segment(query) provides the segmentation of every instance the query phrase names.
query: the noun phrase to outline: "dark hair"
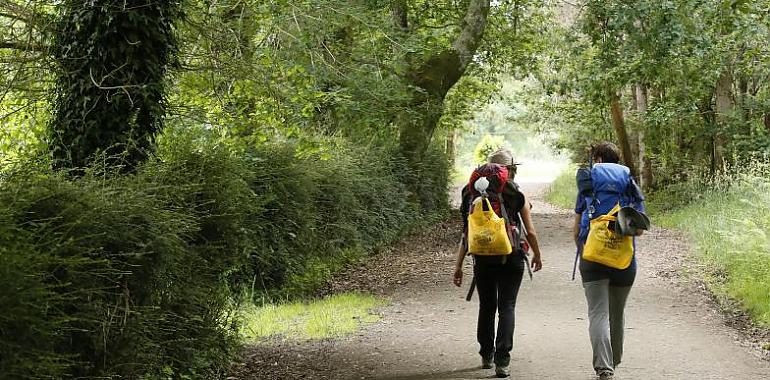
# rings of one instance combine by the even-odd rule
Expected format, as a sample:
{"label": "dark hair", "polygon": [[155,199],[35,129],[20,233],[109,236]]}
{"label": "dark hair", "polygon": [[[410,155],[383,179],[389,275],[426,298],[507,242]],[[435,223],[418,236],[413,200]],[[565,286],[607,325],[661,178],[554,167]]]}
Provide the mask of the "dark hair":
{"label": "dark hair", "polygon": [[599,159],[605,163],[620,163],[620,156],[618,147],[614,144],[610,142],[603,142],[599,144],[592,147],[592,151],[591,155],[594,160]]}
{"label": "dark hair", "polygon": [[515,165],[510,165],[506,166],[506,167],[508,171],[508,180],[514,181],[517,171],[517,165],[513,164]]}

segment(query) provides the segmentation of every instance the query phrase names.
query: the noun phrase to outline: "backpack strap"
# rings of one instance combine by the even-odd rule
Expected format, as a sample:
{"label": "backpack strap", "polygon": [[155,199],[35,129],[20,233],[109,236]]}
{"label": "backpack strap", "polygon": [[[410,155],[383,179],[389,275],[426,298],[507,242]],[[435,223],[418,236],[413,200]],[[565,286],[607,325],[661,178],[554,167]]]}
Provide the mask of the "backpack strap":
{"label": "backpack strap", "polygon": [[[526,252],[521,252],[521,243],[519,239],[514,237],[509,226],[513,226],[507,213],[502,195],[502,193],[498,193],[498,201],[500,202],[501,212],[506,223],[506,232],[511,243],[514,250],[516,250],[516,254],[521,254],[524,258],[529,277],[532,281],[532,272],[529,260]],[[521,215],[518,211],[516,214],[520,228],[525,228],[521,216]],[[504,260],[508,257],[504,256]],[[505,261],[502,262],[505,264]]]}
{"label": "backpack strap", "polygon": [[470,286],[468,292],[466,296],[466,301],[470,301],[472,298],[473,294],[475,290],[477,280],[475,274],[475,272],[471,280]]}
{"label": "backpack strap", "polygon": [[505,221],[506,226],[506,230],[509,239],[513,247],[516,251],[520,250],[520,243],[518,239],[514,239],[508,226],[513,226],[513,224],[507,213],[503,198],[502,193],[497,193],[498,201],[500,204],[501,213]]}
{"label": "backpack strap", "polygon": [[630,205],[636,209],[644,202],[645,198],[639,186],[633,176],[631,175],[629,183],[627,187],[624,195],[628,196],[631,201]]}
{"label": "backpack strap", "polygon": [[[532,280],[533,276],[531,267],[530,262],[528,258],[527,252],[522,252],[523,257],[525,261],[526,266],[530,280]],[[528,233],[525,226],[520,212],[517,215],[520,225],[522,231],[523,231],[525,238],[528,236]]]}
{"label": "backpack strap", "polygon": [[[591,175],[591,203],[588,207],[588,214],[589,220],[593,218],[593,214],[595,211],[596,198],[593,183],[593,179]],[[589,170],[589,174],[592,174],[593,164],[594,166],[593,153],[594,148],[591,144],[589,154],[589,164],[588,168]],[[574,276],[574,270],[573,272],[573,278]]]}

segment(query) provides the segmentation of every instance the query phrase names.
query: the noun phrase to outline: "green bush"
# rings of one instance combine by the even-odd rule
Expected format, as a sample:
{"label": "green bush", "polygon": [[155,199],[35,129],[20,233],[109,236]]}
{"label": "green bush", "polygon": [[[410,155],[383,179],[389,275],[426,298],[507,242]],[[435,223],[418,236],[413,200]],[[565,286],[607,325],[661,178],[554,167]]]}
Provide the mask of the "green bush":
{"label": "green bush", "polygon": [[187,136],[175,136],[173,144],[162,144],[158,159],[150,160],[129,176],[114,175],[109,168],[91,168],[78,180],[28,164],[13,166],[0,179],[0,302],[0,379],[48,378],[221,378],[238,347],[236,311],[238,302],[251,298],[258,302],[309,295],[333,273],[373,249],[398,237],[407,228],[430,218],[431,213],[446,210],[447,165],[443,156],[425,165],[418,204],[410,203],[409,185],[403,183],[403,161],[388,148],[352,147],[340,141],[322,141],[323,149],[308,151],[289,144],[232,147]]}
{"label": "green bush", "polygon": [[[8,207],[8,225],[22,232],[16,236],[27,237],[20,244],[2,245],[8,249],[28,246],[27,251],[9,253],[5,258],[27,260],[17,264],[18,273],[31,283],[28,288],[21,283],[5,289],[14,289],[28,298],[25,307],[3,321],[2,331],[11,341],[19,339],[19,332],[5,324],[27,318],[38,319],[28,327],[41,335],[40,339],[25,342],[14,348],[4,336],[1,350],[14,350],[19,355],[40,355],[52,361],[34,364],[41,375],[21,374],[9,378],[62,377],[103,377],[116,376],[135,378],[145,375],[161,375],[166,367],[188,375],[208,373],[225,364],[236,337],[223,322],[228,308],[227,287],[220,274],[228,268],[214,265],[195,249],[201,231],[199,221],[184,209],[167,207],[168,200],[152,192],[161,188],[158,184],[142,181],[140,177],[115,178],[89,176],[73,182],[62,175],[30,171],[14,173],[6,180],[0,193],[0,202]],[[3,374],[24,373],[25,362],[14,364],[3,361]],[[18,296],[10,293],[4,303],[13,301]]]}
{"label": "green bush", "polygon": [[485,134],[480,140],[477,144],[474,149],[473,155],[474,159],[476,165],[481,164],[486,162],[489,155],[500,149],[505,147],[506,144],[504,136],[501,136]]}
{"label": "green bush", "polygon": [[35,378],[55,378],[65,370],[69,362],[67,356],[56,351],[58,331],[67,327],[67,318],[63,314],[52,312],[69,302],[68,298],[57,293],[57,284],[50,281],[50,268],[55,268],[59,262],[54,258],[40,253],[35,248],[31,234],[15,225],[8,204],[0,202],[0,290],[0,306],[3,311],[0,315],[0,378],[6,379]]}

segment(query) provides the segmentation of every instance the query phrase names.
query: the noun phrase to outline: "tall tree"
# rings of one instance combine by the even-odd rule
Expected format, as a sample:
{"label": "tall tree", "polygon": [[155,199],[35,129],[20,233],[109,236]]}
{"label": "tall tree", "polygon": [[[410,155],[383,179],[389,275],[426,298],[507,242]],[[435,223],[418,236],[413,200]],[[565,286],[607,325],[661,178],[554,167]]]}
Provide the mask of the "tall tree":
{"label": "tall tree", "polygon": [[717,80],[715,88],[716,108],[716,129],[713,138],[713,170],[718,171],[724,169],[726,163],[725,158],[725,153],[727,141],[727,130],[729,123],[730,117],[733,108],[732,93],[733,76],[729,68],[725,67],[722,70]]}
{"label": "tall tree", "polygon": [[[444,100],[450,90],[462,77],[473,58],[486,30],[490,6],[490,0],[470,0],[459,34],[452,43],[436,51],[428,57],[410,65],[402,78],[413,88],[406,112],[399,114],[396,121],[400,134],[400,145],[403,153],[413,167],[417,167],[422,161],[444,109]],[[408,33],[408,11],[407,2],[398,0],[393,2],[393,13],[397,28]]]}
{"label": "tall tree", "polygon": [[[651,165],[651,161],[648,155],[645,140],[645,132],[641,128],[637,131],[638,135],[637,141],[638,145],[638,162],[640,173],[639,179],[641,187],[646,188],[651,186],[653,182],[653,175]],[[636,110],[642,123],[644,123],[648,108],[648,93],[646,85],[642,84],[638,84],[634,87],[636,103]]]}
{"label": "tall tree", "polygon": [[55,113],[49,127],[49,144],[55,168],[77,168],[87,166],[95,153],[103,153],[110,157],[109,164],[120,164],[129,169],[146,158],[153,150],[155,136],[163,128],[165,86],[164,77],[176,49],[173,26],[181,11],[180,1],[114,0],[97,0],[89,2],[69,0],[61,5],[60,23],[54,46],[58,67],[54,105]]}
{"label": "tall tree", "polygon": [[639,173],[636,171],[637,165],[635,164],[627,129],[623,109],[620,103],[620,97],[613,89],[608,92],[612,123],[618,143],[620,146],[622,156],[624,164],[629,168],[632,175],[637,179]]}

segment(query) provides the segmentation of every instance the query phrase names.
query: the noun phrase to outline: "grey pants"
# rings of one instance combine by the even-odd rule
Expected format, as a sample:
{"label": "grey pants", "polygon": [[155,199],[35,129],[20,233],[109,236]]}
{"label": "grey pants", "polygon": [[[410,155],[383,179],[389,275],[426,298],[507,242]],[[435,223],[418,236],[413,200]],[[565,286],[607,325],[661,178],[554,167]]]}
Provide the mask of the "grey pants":
{"label": "grey pants", "polygon": [[623,351],[624,327],[624,310],[631,287],[624,287],[610,286],[610,279],[582,283],[588,306],[589,332],[593,353],[593,363],[595,371],[606,370],[613,370],[621,362]]}

